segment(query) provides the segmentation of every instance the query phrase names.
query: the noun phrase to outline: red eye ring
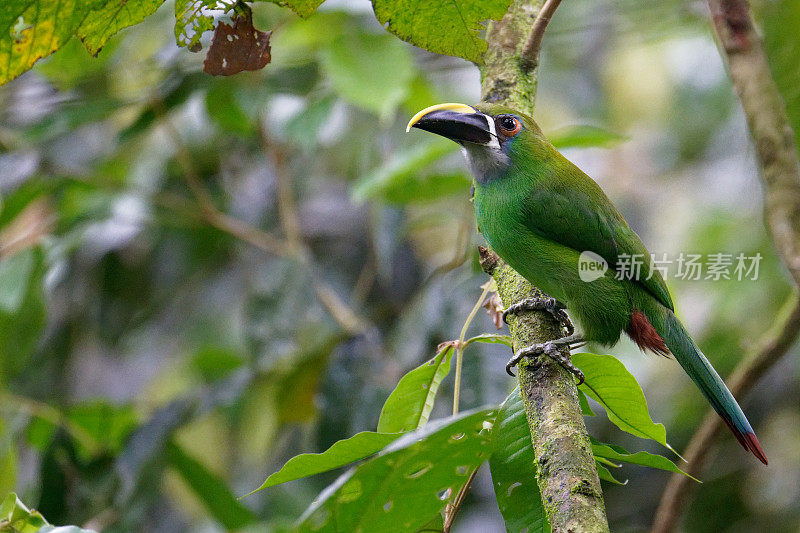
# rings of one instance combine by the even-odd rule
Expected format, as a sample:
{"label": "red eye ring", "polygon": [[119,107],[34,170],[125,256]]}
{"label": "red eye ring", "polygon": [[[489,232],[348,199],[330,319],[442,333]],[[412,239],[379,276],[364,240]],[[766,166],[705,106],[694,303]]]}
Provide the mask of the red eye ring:
{"label": "red eye ring", "polygon": [[513,116],[509,115],[502,115],[497,117],[495,121],[498,129],[501,133],[507,137],[514,137],[521,131],[522,125],[520,120]]}

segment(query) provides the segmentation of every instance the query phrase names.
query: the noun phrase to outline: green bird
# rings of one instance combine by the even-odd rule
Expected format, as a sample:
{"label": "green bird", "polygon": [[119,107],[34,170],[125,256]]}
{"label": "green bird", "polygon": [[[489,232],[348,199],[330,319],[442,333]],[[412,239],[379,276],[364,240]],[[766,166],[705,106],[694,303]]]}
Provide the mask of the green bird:
{"label": "green bird", "polygon": [[[751,426],[732,394],[676,316],[672,300],[661,274],[646,258],[651,257],[638,235],[634,232],[597,183],[556,150],[531,117],[505,106],[482,103],[475,106],[460,104],[440,104],[424,109],[410,120],[407,131],[414,127],[446,137],[461,145],[474,178],[474,206],[479,230],[497,254],[519,273],[551,298],[524,300],[506,310],[506,315],[537,309],[547,310],[562,321],[565,307],[582,328],[582,336],[568,329],[564,337],[518,350],[507,366],[508,371],[524,357],[547,354],[575,371],[568,359],[560,355],[559,347],[573,347],[587,341],[608,345],[615,345],[624,331],[641,349],[664,355],[673,355],[743,446],[766,465],[767,459]],[[639,276],[620,276],[622,264],[638,257],[640,264]],[[593,271],[580,270],[588,264],[607,266]]]}

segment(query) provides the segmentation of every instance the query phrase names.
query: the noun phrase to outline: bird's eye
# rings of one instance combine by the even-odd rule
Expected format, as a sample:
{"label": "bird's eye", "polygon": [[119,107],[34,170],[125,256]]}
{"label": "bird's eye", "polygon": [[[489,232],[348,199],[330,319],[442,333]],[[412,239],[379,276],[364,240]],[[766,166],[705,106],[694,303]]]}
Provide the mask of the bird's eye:
{"label": "bird's eye", "polygon": [[503,115],[496,118],[496,125],[502,134],[508,137],[512,137],[516,135],[520,132],[522,126],[520,121],[515,117],[508,115]]}

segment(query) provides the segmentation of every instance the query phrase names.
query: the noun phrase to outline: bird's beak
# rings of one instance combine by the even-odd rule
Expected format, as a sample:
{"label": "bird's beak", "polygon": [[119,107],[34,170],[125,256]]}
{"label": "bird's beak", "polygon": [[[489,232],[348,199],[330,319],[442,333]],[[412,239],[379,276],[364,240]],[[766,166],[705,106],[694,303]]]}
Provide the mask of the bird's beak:
{"label": "bird's beak", "polygon": [[443,136],[457,142],[466,142],[480,144],[489,144],[492,139],[492,132],[489,125],[491,118],[468,105],[456,103],[444,103],[425,108],[412,117],[407,126],[407,132],[413,127]]}

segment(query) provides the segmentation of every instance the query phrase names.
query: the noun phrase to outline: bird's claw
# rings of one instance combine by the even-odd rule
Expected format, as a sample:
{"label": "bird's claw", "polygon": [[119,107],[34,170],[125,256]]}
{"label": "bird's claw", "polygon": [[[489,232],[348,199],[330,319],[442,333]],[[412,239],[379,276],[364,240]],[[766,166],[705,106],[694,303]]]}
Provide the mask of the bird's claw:
{"label": "bird's claw", "polygon": [[565,355],[559,348],[559,346],[570,346],[569,342],[560,343],[556,340],[521,348],[513,356],[506,365],[506,371],[510,376],[515,376],[512,370],[523,358],[542,354],[546,355],[558,363],[572,374],[578,379],[578,385],[584,383],[585,377],[582,371],[573,365],[569,356],[569,350]]}
{"label": "bird's claw", "polygon": [[574,328],[568,316],[564,310],[567,307],[562,303],[554,298],[548,297],[541,297],[539,298],[530,298],[522,300],[508,307],[503,313],[502,317],[504,322],[508,325],[508,316],[511,315],[517,316],[523,312],[537,310],[544,310],[550,313],[566,330],[568,335],[574,334]]}

